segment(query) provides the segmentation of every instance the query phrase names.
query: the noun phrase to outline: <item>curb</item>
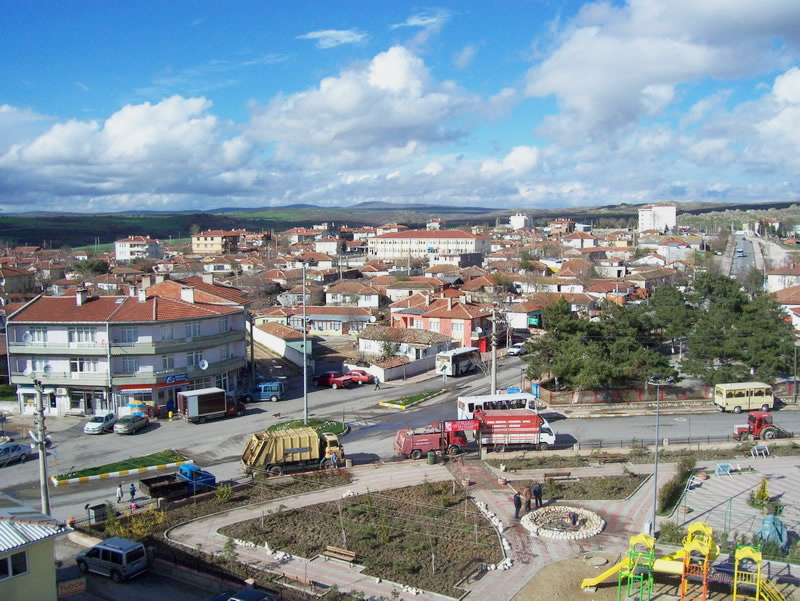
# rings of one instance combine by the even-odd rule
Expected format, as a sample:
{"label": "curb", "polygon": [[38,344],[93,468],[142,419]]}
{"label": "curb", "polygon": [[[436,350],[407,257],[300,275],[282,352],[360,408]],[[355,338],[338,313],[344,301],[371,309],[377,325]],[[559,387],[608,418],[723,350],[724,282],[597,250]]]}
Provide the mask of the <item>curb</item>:
{"label": "curb", "polygon": [[[650,416],[654,416],[656,412],[627,412],[623,413],[600,413],[578,414],[571,415],[565,414],[567,418],[573,419],[596,418],[623,417]],[[662,416],[671,415],[701,414],[710,414],[719,413],[715,410],[707,410],[702,411],[692,411],[688,412],[684,411],[660,411],[658,414]]]}
{"label": "curb", "polygon": [[424,398],[414,402],[407,405],[401,405],[390,402],[392,401],[379,402],[378,405],[384,407],[389,408],[393,408],[403,410],[413,407],[421,403],[441,395],[447,392],[447,390],[443,389]]}
{"label": "curb", "polygon": [[81,483],[124,476],[152,471],[157,471],[177,467],[181,465],[193,463],[192,459],[176,462],[126,470],[122,470],[115,472],[111,472],[88,476],[65,479],[57,479],[55,475],[50,478],[51,484],[56,487],[62,484],[74,484]]}

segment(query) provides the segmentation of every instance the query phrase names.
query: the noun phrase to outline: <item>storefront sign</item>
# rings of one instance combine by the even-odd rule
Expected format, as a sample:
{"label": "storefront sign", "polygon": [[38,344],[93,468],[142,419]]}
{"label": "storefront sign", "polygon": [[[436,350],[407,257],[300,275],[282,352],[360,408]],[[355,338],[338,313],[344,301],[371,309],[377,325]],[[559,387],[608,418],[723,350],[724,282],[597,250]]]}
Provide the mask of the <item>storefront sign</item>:
{"label": "storefront sign", "polygon": [[166,377],[165,384],[172,384],[187,381],[187,376],[186,372],[181,374],[177,374]]}

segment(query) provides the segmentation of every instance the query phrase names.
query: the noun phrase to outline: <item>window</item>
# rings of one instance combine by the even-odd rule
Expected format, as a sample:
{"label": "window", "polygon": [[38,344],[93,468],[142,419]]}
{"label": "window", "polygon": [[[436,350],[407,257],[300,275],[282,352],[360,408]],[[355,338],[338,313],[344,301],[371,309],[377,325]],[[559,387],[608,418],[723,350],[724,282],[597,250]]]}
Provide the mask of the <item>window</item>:
{"label": "window", "polygon": [[136,326],[123,326],[120,330],[120,343],[135,343],[138,339],[138,332]]}
{"label": "window", "polygon": [[32,361],[32,370],[35,372],[44,372],[46,367],[48,367],[49,363],[47,359],[41,358],[34,358]]}
{"label": "window", "polygon": [[22,551],[0,559],[0,581],[21,575],[28,572],[26,551]]}
{"label": "window", "polygon": [[189,321],[191,322],[186,322],[185,327],[185,337],[190,338],[200,336],[200,321]]}
{"label": "window", "polygon": [[429,325],[430,331],[435,332],[439,332],[440,323],[438,319],[430,319],[429,321]]}
{"label": "window", "polygon": [[93,358],[74,357],[70,359],[70,372],[97,372],[97,360]]}
{"label": "window", "polygon": [[228,316],[224,316],[219,318],[219,331],[220,333],[227,332],[229,328],[229,320]]}
{"label": "window", "polygon": [[192,367],[199,366],[199,362],[203,360],[203,355],[202,351],[192,351],[186,354],[187,360],[187,366]]}
{"label": "window", "polygon": [[173,324],[163,324],[160,326],[161,336],[161,341],[174,340],[174,335]]}
{"label": "window", "polygon": [[164,355],[161,357],[162,363],[162,370],[169,370],[174,369],[175,365],[174,356],[172,355]]}
{"label": "window", "polygon": [[135,356],[123,356],[122,359],[122,373],[137,373],[139,366],[139,358]]}
{"label": "window", "polygon": [[31,326],[30,328],[31,342],[36,343],[45,343],[47,340],[47,328],[44,326]]}
{"label": "window", "polygon": [[220,354],[220,358],[221,360],[225,360],[230,359],[231,354],[230,351],[230,344],[226,344],[221,347]]}
{"label": "window", "polygon": [[415,319],[414,322],[413,328],[416,329],[423,329],[423,320],[419,319]]}
{"label": "window", "polygon": [[463,322],[461,321],[453,321],[452,324],[452,334],[463,334],[464,329],[463,326]]}
{"label": "window", "polygon": [[68,339],[69,343],[90,343],[94,342],[95,334],[95,328],[79,326],[77,327],[70,327],[68,331]]}

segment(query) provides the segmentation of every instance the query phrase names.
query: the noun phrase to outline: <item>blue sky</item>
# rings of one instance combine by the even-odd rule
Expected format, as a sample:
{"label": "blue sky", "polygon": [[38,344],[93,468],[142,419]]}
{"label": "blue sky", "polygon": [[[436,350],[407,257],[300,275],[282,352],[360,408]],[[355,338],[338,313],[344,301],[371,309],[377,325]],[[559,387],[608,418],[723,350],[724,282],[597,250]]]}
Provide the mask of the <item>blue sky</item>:
{"label": "blue sky", "polygon": [[301,203],[338,207],[366,201],[538,208],[664,201],[763,201],[796,199],[800,168],[800,3],[795,0],[631,0],[627,2],[451,2],[425,6],[383,2],[142,2],[42,2],[5,4],[0,51],[0,209],[6,213],[33,210],[86,211],[207,209],[224,206],[261,207]]}

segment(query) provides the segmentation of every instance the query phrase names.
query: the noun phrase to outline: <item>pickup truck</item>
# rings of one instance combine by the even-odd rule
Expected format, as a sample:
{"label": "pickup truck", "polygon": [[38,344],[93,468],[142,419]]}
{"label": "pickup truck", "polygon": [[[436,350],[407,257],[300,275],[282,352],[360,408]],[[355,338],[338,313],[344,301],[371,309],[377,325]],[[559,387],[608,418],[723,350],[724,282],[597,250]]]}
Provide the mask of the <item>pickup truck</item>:
{"label": "pickup truck", "polygon": [[140,489],[152,498],[175,499],[208,491],[216,488],[216,480],[214,475],[193,464],[185,464],[180,466],[177,473],[166,474],[140,479]]}
{"label": "pickup truck", "polygon": [[349,376],[341,372],[333,371],[329,371],[318,375],[312,378],[312,383],[316,386],[328,386],[335,390],[335,389],[343,387],[348,387],[353,383],[353,379]]}

